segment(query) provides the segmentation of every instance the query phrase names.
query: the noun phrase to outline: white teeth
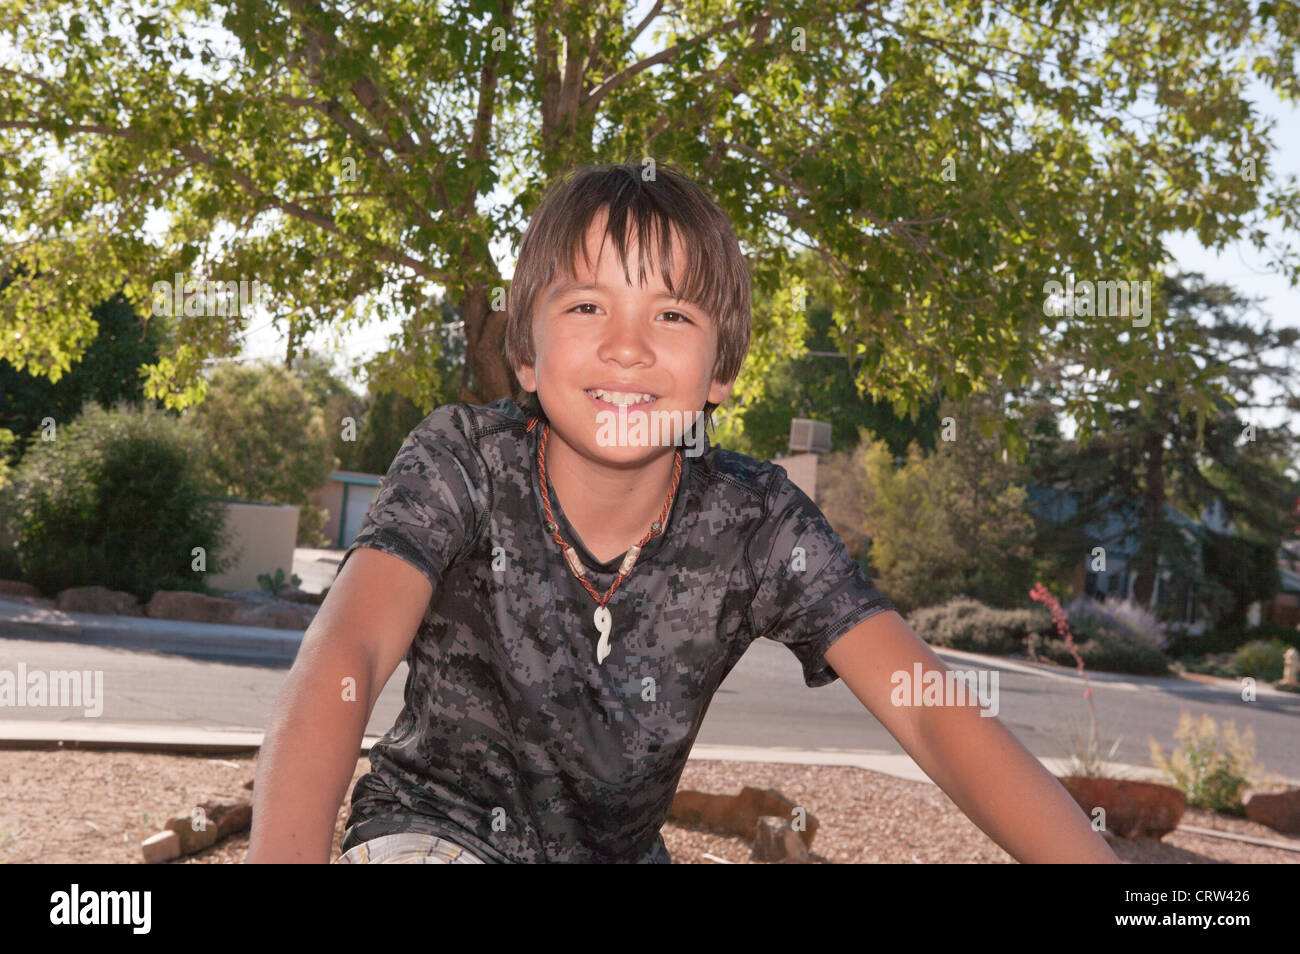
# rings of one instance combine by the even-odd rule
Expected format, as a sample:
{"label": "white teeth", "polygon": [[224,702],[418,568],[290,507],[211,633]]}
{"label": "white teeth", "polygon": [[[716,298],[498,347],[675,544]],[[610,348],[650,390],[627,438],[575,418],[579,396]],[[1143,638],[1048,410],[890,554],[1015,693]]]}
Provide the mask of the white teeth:
{"label": "white teeth", "polygon": [[616,405],[627,406],[657,400],[654,396],[647,393],[640,394],[620,392],[613,392],[596,389],[585,392],[598,399]]}

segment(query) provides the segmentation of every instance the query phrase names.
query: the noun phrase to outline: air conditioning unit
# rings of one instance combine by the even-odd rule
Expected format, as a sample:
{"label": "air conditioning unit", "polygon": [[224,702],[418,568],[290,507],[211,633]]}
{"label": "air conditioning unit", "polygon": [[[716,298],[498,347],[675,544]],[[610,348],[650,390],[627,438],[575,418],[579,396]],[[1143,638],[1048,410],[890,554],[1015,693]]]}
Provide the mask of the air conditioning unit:
{"label": "air conditioning unit", "polygon": [[829,453],[831,448],[831,425],[826,422],[797,418],[791,420],[789,446],[790,452]]}

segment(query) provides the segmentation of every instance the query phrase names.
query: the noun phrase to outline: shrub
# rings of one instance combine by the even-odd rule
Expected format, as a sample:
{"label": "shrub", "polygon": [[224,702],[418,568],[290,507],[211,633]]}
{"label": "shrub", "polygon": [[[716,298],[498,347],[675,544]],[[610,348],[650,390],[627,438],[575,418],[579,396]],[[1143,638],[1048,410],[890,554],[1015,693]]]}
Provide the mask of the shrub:
{"label": "shrub", "polygon": [[1050,616],[1044,611],[1037,609],[1009,610],[994,609],[969,598],[957,597],[943,604],[915,611],[908,618],[909,624],[920,637],[932,645],[968,651],[995,654],[1005,654],[1024,651],[1029,637],[1050,625]]}
{"label": "shrub", "polygon": [[1187,795],[1189,807],[1243,816],[1242,791],[1260,776],[1255,763],[1254,730],[1248,726],[1240,739],[1231,720],[1224,724],[1221,741],[1219,726],[1207,713],[1197,721],[1184,709],[1174,734],[1181,745],[1174,748],[1168,761],[1164,756],[1162,746],[1150,739],[1152,764],[1171,779],[1174,785]]}
{"label": "shrub", "polygon": [[[1134,639],[1131,633],[1095,619],[1080,620],[1074,633],[1080,655],[1089,669],[1133,674],[1162,675],[1168,672],[1169,662],[1163,653],[1143,641]],[[1064,665],[1074,665],[1076,661],[1063,640],[1033,634],[1029,643],[1031,655],[1037,655]]]}
{"label": "shrub", "polygon": [[1155,615],[1133,600],[1111,600],[1103,602],[1082,595],[1072,601],[1067,608],[1071,620],[1077,627],[1086,626],[1088,621],[1103,623],[1108,630],[1125,633],[1130,639],[1142,641],[1157,650],[1163,651],[1169,646],[1170,635],[1164,623]]}
{"label": "shrub", "polygon": [[110,411],[90,402],[76,420],[57,429],[55,440],[34,442],[15,472],[10,501],[16,550],[22,577],[49,594],[71,586],[96,585],[127,591],[146,601],[157,589],[189,589],[207,593],[206,574],[192,569],[193,547],[204,547],[207,573],[220,573],[230,562],[221,558],[223,512],[201,477],[205,454],[203,439],[183,422],[147,405],[133,409],[122,403]]}
{"label": "shrub", "polygon": [[1247,628],[1243,626],[1215,628],[1201,635],[1181,634],[1175,635],[1167,651],[1172,656],[1182,656],[1195,654],[1232,652],[1250,642],[1275,638],[1294,640],[1297,634],[1296,627],[1270,622],[1254,628]]}
{"label": "shrub", "polygon": [[1233,656],[1232,665],[1237,675],[1254,677],[1261,680],[1271,682],[1281,679],[1284,665],[1283,654],[1289,646],[1279,639],[1257,640],[1240,647]]}

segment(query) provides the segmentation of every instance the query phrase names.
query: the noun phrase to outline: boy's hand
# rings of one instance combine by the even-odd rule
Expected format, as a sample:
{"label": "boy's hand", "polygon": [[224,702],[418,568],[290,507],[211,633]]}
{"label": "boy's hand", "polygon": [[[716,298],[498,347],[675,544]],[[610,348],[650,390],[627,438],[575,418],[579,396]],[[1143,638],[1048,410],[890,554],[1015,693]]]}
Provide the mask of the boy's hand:
{"label": "boy's hand", "polygon": [[978,705],[904,706],[892,704],[895,673],[913,674],[916,662],[924,672],[949,670],[894,610],[872,616],[838,639],[824,657],[868,710],[874,714],[923,770],[992,839],[1020,861],[1039,863],[1087,862],[1120,863],[1067,791],[998,719],[982,715]]}

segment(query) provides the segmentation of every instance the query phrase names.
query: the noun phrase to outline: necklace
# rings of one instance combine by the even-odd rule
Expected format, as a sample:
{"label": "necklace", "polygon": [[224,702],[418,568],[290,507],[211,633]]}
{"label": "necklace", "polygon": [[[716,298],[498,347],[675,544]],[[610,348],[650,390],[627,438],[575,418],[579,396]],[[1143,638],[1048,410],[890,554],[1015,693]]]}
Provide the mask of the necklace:
{"label": "necklace", "polygon": [[[544,424],[539,444],[538,459],[538,472],[542,490],[546,520],[544,528],[560,546],[570,570],[598,604],[592,619],[600,635],[596,650],[596,659],[599,666],[610,651],[610,636],[612,628],[612,616],[606,604],[622,581],[631,573],[642,549],[649,540],[661,532],[668,516],[680,478],[682,453],[679,448],[675,454],[673,481],[658,519],[652,523],[649,532],[626,552],[615,580],[603,597],[596,591],[587,578],[587,572],[573,547],[567,544],[559,534],[551,509],[545,466],[545,449],[549,432],[549,424]],[[530,432],[541,418],[534,416],[529,421],[525,432]]]}

